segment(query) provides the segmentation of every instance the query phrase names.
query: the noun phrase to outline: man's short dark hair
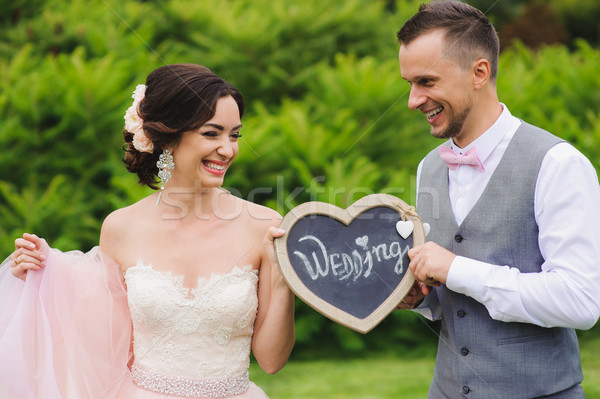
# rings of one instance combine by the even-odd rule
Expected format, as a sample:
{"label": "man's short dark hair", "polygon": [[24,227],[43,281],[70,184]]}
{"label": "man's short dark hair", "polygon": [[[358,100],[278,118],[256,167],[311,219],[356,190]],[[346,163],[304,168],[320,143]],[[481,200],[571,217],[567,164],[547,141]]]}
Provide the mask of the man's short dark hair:
{"label": "man's short dark hair", "polygon": [[419,36],[434,30],[442,30],[444,34],[444,42],[447,52],[463,67],[470,67],[473,62],[480,58],[488,59],[490,66],[490,79],[496,82],[499,52],[499,42],[497,34],[493,26],[485,15],[474,7],[458,1],[433,1],[435,2],[422,4],[416,14],[407,21],[397,34],[397,38],[401,45],[408,45]]}

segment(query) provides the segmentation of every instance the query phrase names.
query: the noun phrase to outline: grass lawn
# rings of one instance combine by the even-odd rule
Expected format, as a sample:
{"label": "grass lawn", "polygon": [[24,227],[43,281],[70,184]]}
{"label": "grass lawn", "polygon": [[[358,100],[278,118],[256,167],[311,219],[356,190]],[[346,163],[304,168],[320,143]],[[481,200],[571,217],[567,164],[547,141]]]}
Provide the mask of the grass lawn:
{"label": "grass lawn", "polygon": [[[335,360],[290,361],[283,370],[272,376],[263,372],[255,362],[250,367],[250,379],[261,387],[272,399],[396,399],[408,398],[413,399],[426,398],[428,388],[432,375],[434,364],[433,356],[424,356],[411,359],[381,355],[374,357],[359,359]],[[600,399],[600,338],[584,339],[580,343],[584,377],[583,386],[588,399]]]}

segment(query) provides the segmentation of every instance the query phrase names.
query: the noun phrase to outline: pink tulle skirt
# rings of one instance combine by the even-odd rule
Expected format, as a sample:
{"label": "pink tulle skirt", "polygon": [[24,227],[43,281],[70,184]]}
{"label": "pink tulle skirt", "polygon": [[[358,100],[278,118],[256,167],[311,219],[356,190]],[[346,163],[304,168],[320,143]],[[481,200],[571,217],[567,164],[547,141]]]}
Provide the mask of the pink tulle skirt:
{"label": "pink tulle skirt", "polygon": [[[64,253],[57,250],[49,250],[44,270],[29,273],[25,282],[14,277],[11,273],[8,258],[0,267],[0,398],[35,399],[39,398],[56,399],[115,398],[166,399],[171,397],[140,388],[132,382],[128,365],[131,359],[131,338],[132,326],[123,278],[119,265],[106,256],[96,247],[86,254],[76,251]],[[230,398],[249,399],[263,399],[267,397],[261,389],[251,382],[249,389],[243,394]]]}

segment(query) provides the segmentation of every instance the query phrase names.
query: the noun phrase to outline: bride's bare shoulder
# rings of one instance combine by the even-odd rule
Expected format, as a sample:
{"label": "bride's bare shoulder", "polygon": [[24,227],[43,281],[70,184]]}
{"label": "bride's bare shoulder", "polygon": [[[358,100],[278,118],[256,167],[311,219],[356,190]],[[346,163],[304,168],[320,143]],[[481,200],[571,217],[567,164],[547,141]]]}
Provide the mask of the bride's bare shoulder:
{"label": "bride's bare shoulder", "polygon": [[127,236],[131,234],[136,228],[140,222],[145,219],[141,216],[145,214],[145,210],[150,202],[149,198],[145,198],[133,204],[116,210],[108,215],[103,222],[100,237],[100,247],[106,252],[110,252],[110,248],[114,248],[117,244],[125,241]]}
{"label": "bride's bare shoulder", "polygon": [[243,201],[246,212],[246,216],[248,217],[250,222],[256,226],[266,229],[270,226],[277,226],[282,222],[282,217],[279,212],[268,207],[248,201],[241,199],[238,200]]}
{"label": "bride's bare shoulder", "polygon": [[120,208],[110,213],[105,219],[103,223],[103,229],[106,228],[112,230],[112,228],[117,228],[121,231],[121,227],[129,225],[133,220],[137,218],[140,213],[143,213],[145,208],[147,208],[148,199],[147,197],[139,201],[126,207]]}

